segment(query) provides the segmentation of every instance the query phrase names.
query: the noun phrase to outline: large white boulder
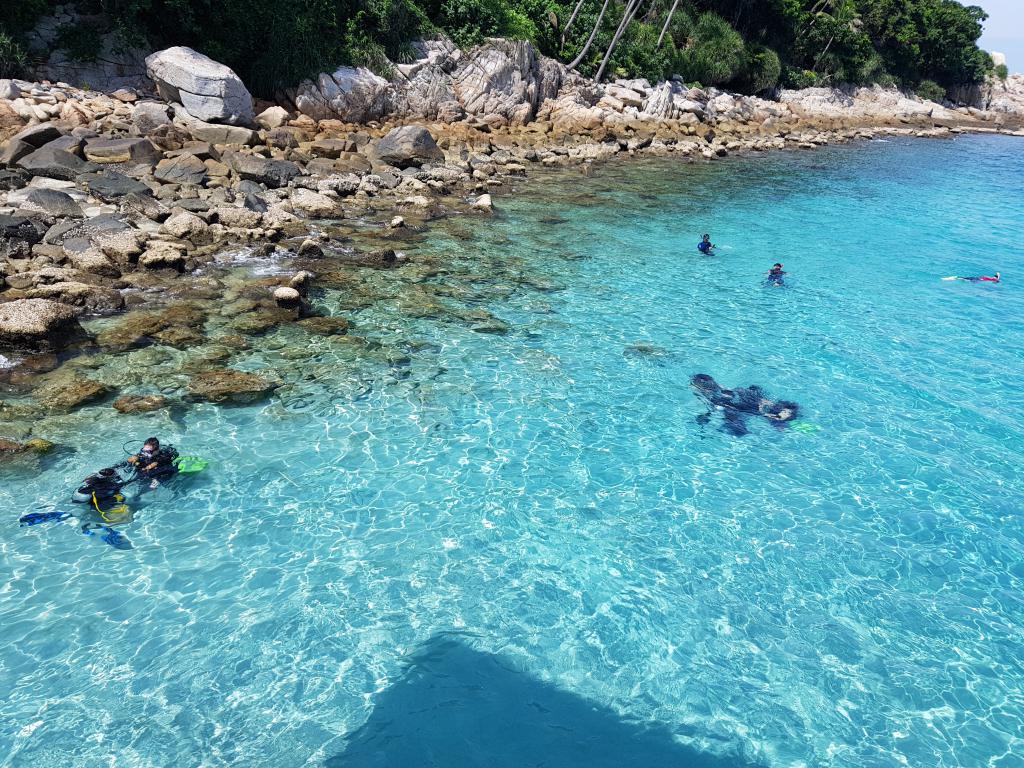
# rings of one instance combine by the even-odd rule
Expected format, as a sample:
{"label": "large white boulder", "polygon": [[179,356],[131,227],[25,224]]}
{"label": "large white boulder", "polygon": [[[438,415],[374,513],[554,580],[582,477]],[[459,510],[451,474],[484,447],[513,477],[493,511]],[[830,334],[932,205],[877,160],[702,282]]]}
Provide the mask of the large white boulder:
{"label": "large white boulder", "polygon": [[253,104],[251,95],[241,80],[231,69],[188,47],[178,46],[156,52],[146,58],[147,73],[154,82],[161,97],[165,100],[181,104],[190,115],[204,122],[223,123],[234,125],[251,125],[253,121]]}

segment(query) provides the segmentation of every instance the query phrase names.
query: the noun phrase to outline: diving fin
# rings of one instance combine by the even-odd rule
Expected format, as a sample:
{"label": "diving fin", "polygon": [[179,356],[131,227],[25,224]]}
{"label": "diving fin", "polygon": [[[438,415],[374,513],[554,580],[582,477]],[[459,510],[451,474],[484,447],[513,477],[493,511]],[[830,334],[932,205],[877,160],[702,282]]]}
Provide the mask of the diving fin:
{"label": "diving fin", "polygon": [[87,525],[82,528],[83,535],[90,536],[96,535],[94,531],[98,530],[103,533],[100,537],[103,542],[117,549],[124,550],[129,550],[133,548],[129,540],[122,534],[114,529],[107,526],[97,525]]}
{"label": "diving fin", "polygon": [[37,512],[27,514],[19,518],[19,522],[22,527],[31,526],[46,522],[58,522],[71,517],[71,513],[58,511],[51,511],[47,512]]}

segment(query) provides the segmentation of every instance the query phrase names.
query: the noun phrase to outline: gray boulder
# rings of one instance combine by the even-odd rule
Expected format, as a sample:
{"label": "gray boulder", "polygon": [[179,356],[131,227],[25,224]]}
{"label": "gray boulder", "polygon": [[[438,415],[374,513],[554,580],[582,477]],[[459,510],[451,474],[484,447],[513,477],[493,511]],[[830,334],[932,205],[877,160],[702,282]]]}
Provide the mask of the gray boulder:
{"label": "gray boulder", "polygon": [[112,139],[100,138],[90,139],[86,144],[84,151],[87,159],[100,164],[126,163],[147,164],[153,165],[161,158],[162,154],[147,138],[136,137],[134,138],[116,138]]}
{"label": "gray boulder", "polygon": [[5,145],[2,151],[0,151],[0,166],[13,166],[20,160],[33,152],[36,148],[24,141],[11,138]]}
{"label": "gray boulder", "polygon": [[167,105],[157,102],[143,101],[136,104],[133,109],[132,116],[132,124],[139,135],[146,136],[152,133],[161,126],[172,124]]}
{"label": "gray boulder", "polygon": [[73,180],[81,175],[95,170],[96,166],[65,150],[44,146],[19,160],[16,164],[33,175],[65,180]]}
{"label": "gray boulder", "polygon": [[187,132],[196,140],[217,144],[253,145],[259,142],[257,131],[244,127],[211,123],[202,121],[192,116],[182,107],[174,106],[174,124]]}
{"label": "gray boulder", "polygon": [[172,183],[196,185],[202,184],[207,174],[206,165],[193,154],[181,154],[179,155],[161,160],[157,165],[154,171],[154,177],[165,183]]}
{"label": "gray boulder", "polygon": [[297,164],[289,161],[272,159],[232,152],[224,155],[224,160],[227,164],[241,179],[248,180],[263,184],[271,188],[286,186],[291,179],[301,175],[301,169]]}
{"label": "gray boulder", "polygon": [[0,190],[8,191],[20,189],[28,183],[28,175],[18,169],[4,169],[0,171]]}
{"label": "gray boulder", "polygon": [[20,87],[10,79],[0,79],[0,99],[13,100],[19,98],[21,95]]}
{"label": "gray boulder", "polygon": [[15,216],[0,214],[0,258],[19,258],[23,259],[31,257],[31,247],[42,240],[43,234],[31,219],[21,216]]}
{"label": "gray boulder", "polygon": [[75,311],[65,304],[41,298],[17,300],[0,305],[0,345],[17,349],[36,351],[47,351],[61,349],[83,336],[84,332],[77,320]]}
{"label": "gray boulder", "polygon": [[428,130],[419,126],[403,126],[392,130],[377,143],[375,150],[378,160],[382,163],[400,168],[417,167],[425,163],[444,160],[443,153]]}
{"label": "gray boulder", "polygon": [[147,74],[155,82],[159,95],[165,100],[180,103],[190,115],[202,121],[235,125],[249,125],[254,121],[252,97],[238,76],[229,68],[190,48],[179,46],[154,53],[146,58]]}
{"label": "gray boulder", "polygon": [[37,188],[29,191],[22,206],[25,210],[37,211],[53,217],[63,218],[68,217],[83,217],[83,212],[78,203],[67,193],[53,189]]}
{"label": "gray boulder", "polygon": [[46,144],[45,146],[66,151],[76,155],[83,158],[83,149],[86,139],[82,137],[71,134],[66,134]]}
{"label": "gray boulder", "polygon": [[86,184],[90,192],[96,197],[106,202],[112,201],[127,195],[152,196],[152,192],[146,184],[114,171],[104,171],[104,172],[84,175],[80,180]]}
{"label": "gray boulder", "polygon": [[10,141],[22,141],[36,148],[39,148],[60,137],[62,134],[61,130],[51,123],[46,122],[28,126],[24,128],[10,138]]}

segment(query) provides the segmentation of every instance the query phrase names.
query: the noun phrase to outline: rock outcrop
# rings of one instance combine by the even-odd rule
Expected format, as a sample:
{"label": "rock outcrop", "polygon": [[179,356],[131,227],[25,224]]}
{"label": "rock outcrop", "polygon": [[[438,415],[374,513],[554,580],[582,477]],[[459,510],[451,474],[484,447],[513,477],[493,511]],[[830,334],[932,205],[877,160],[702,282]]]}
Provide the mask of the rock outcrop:
{"label": "rock outcrop", "polygon": [[0,304],[0,347],[38,351],[60,350],[83,337],[84,332],[77,320],[75,311],[65,304],[41,298],[17,300]]}
{"label": "rock outcrop", "polygon": [[543,100],[556,97],[564,81],[571,78],[563,64],[541,56],[529,42],[492,39],[464,54],[444,37],[436,40],[419,41],[413,46],[419,57],[410,64],[397,64],[395,79],[389,82],[367,70],[342,67],[332,74],[322,74],[317,79],[304,81],[295,92],[294,101],[299,112],[316,120],[337,119],[347,122],[366,122],[392,116],[403,118],[424,118],[452,122],[466,115],[488,116],[506,124],[521,125],[532,120]]}
{"label": "rock outcrop", "polygon": [[164,100],[181,104],[188,114],[200,121],[233,125],[250,125],[254,121],[252,97],[240,79],[231,69],[188,47],[179,46],[156,52],[146,58],[147,73],[154,82],[158,92]]}
{"label": "rock outcrop", "polygon": [[332,74],[323,73],[314,81],[306,80],[299,85],[294,97],[295,104],[299,112],[316,120],[335,119],[357,123],[380,119],[391,111],[394,89],[389,82],[365,68],[340,67]]}

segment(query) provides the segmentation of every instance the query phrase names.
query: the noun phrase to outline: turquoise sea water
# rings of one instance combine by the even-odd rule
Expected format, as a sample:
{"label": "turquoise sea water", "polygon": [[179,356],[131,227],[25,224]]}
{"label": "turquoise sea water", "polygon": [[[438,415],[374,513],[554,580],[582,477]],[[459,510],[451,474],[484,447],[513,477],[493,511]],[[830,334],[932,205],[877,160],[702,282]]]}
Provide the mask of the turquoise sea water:
{"label": "turquoise sea water", "polygon": [[[459,301],[493,312],[512,327],[507,335],[478,334],[463,324],[409,318],[390,302],[349,315],[362,334],[408,349],[408,358],[350,372],[324,351],[276,400],[246,408],[194,407],[182,416],[113,417],[108,402],[85,409],[59,441],[76,447],[33,476],[4,476],[0,494],[7,521],[0,532],[0,766],[592,766],[1008,768],[1024,764],[1024,481],[1019,464],[1024,441],[1024,142],[966,136],[954,141],[890,141],[691,165],[654,161],[542,176],[498,202],[494,219],[460,218],[409,250],[462,268]],[[118,552],[64,524],[18,529],[18,513],[63,504],[77,479],[120,458],[122,441],[151,433],[215,461],[204,475],[153,495],[124,532],[135,549]],[[699,371],[728,386],[759,385],[799,403],[806,428],[780,431],[758,420],[741,439],[695,419],[704,410],[687,383]],[[777,260],[790,272],[786,289],[766,288],[762,274]],[[997,287],[938,279],[998,271],[1005,277]],[[694,250],[704,230],[720,245],[711,259]],[[340,314],[344,296],[328,291],[319,305]],[[443,268],[426,283],[444,287]]]}

